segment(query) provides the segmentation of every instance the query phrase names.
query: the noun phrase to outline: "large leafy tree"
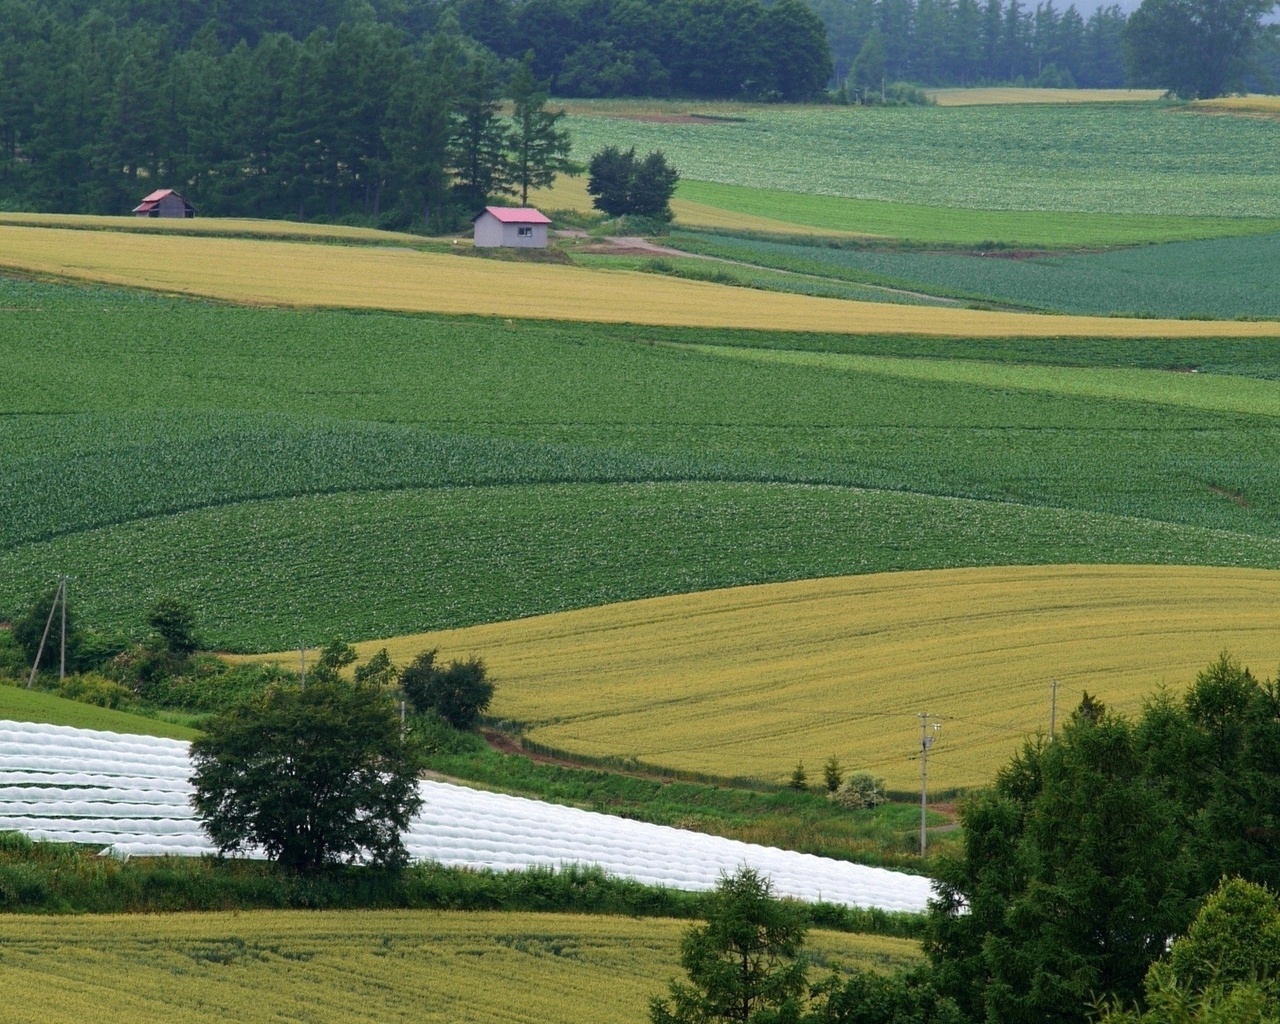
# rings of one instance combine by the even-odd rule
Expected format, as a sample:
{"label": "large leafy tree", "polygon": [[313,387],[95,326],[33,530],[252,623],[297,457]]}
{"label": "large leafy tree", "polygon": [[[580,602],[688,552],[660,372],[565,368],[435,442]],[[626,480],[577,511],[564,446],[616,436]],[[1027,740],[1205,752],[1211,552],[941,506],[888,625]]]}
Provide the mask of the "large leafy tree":
{"label": "large leafy tree", "polygon": [[416,779],[422,763],[415,747],[403,739],[397,714],[390,697],[375,688],[331,678],[305,686],[276,685],[207,723],[204,734],[192,743],[194,807],[211,839],[224,854],[259,846],[271,859],[295,871],[312,871],[332,863],[366,859],[380,866],[398,866],[408,859],[401,837],[421,803]]}
{"label": "large leafy tree", "polygon": [[1213,98],[1243,87],[1264,16],[1276,8],[1276,0],[1145,0],[1125,25],[1123,40],[1126,67],[1133,84],[1163,88],[1183,98]]}

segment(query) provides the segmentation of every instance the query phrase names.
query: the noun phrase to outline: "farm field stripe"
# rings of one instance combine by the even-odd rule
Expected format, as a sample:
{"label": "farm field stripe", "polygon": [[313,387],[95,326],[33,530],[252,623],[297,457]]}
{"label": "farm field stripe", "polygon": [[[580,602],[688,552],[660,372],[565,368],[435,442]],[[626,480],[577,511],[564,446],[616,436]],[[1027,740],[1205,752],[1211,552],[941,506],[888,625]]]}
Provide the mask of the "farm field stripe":
{"label": "farm field stripe", "polygon": [[941,107],[992,105],[1110,103],[1154,102],[1166,95],[1160,90],[1144,89],[1084,89],[1017,87],[978,87],[974,88],[942,88],[925,90]]}
{"label": "farm field stripe", "polygon": [[285,239],[296,240],[361,242],[420,245],[429,240],[420,235],[358,227],[247,218],[202,218],[186,220],[140,218],[129,216],[0,212],[0,225],[109,231],[130,233]]}
{"label": "farm field stripe", "polygon": [[[714,889],[720,877],[746,864],[771,879],[778,894],[809,901],[822,901],[901,912],[923,912],[931,891],[927,878],[611,816],[556,804],[432,781],[420,781],[423,805],[403,832],[408,857],[452,867],[505,871],[597,865],[608,874],[647,884],[694,891]],[[0,830],[16,830],[38,840],[105,846],[116,854],[200,856],[216,852],[192,811],[188,745],[174,740],[0,720]]]}
{"label": "farm field stripe", "polygon": [[441,658],[482,656],[498,683],[492,714],[525,724],[527,736],[542,744],[591,757],[613,757],[725,777],[748,776],[783,782],[799,759],[814,767],[836,754],[849,769],[870,769],[900,791],[919,784],[917,711],[941,714],[945,729],[930,762],[930,783],[940,789],[986,785],[1028,734],[1048,727],[1050,679],[1058,679],[1060,721],[1087,690],[1118,710],[1134,713],[1159,686],[1183,687],[1224,648],[1265,676],[1280,660],[1280,571],[1186,567],[1060,565],[942,570],[811,580],[666,597],[514,621],[358,644],[362,658],[385,646],[401,664],[423,649],[439,648]]}
{"label": "farm field stripe", "polygon": [[[0,226],[0,263],[11,270],[203,296],[248,304],[376,309],[658,325],[813,330],[835,333],[875,333],[996,337],[1203,337],[1207,329],[1203,322],[1014,314],[833,300],[783,293],[766,293],[629,272],[592,271],[579,268],[458,258],[449,255],[230,239],[194,238]],[[1213,322],[1211,333],[1223,337],[1280,337],[1280,322]]]}
{"label": "farm field stripe", "polygon": [[773,349],[699,345],[688,348],[729,358],[885,375],[904,379],[958,383],[1115,400],[1152,402],[1194,409],[1280,417],[1280,382],[1233,376],[1140,369],[1024,366],[968,360],[949,360],[793,351]]}
{"label": "farm field stripe", "polygon": [[[5,977],[5,1020],[14,1024],[76,1024],[90,1018],[101,1024],[167,1024],[175,1020],[200,1024],[265,1024],[303,1018],[315,1024],[366,1024],[407,1021],[443,1024],[629,1024],[644,1019],[650,997],[666,993],[666,979],[679,975],[679,945],[689,922],[561,914],[425,911],[256,911],[231,913],[58,917],[8,916],[0,920],[0,971]],[[920,959],[919,946],[907,940],[811,931],[805,946],[820,967],[836,962],[874,970],[911,966]]]}

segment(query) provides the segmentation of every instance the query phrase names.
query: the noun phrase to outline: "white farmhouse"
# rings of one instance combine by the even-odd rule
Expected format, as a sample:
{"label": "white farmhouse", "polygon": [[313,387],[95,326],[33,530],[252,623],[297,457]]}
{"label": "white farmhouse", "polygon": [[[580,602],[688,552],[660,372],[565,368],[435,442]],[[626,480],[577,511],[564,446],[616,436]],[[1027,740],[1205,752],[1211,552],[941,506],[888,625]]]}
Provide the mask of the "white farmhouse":
{"label": "white farmhouse", "polygon": [[511,247],[546,248],[548,241],[547,231],[551,220],[534,208],[510,208],[489,206],[474,218],[474,246],[479,247]]}

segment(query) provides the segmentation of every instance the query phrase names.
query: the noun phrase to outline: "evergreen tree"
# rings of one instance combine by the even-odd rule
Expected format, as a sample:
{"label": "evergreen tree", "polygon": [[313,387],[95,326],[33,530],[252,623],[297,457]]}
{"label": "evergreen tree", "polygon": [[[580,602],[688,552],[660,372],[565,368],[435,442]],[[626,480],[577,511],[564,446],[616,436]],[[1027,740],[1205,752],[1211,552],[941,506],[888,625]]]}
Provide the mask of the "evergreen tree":
{"label": "evergreen tree", "polygon": [[460,205],[467,210],[477,213],[494,194],[510,194],[512,190],[507,179],[506,152],[506,130],[499,115],[500,91],[496,72],[491,62],[482,58],[475,58],[468,62],[459,75],[449,145],[449,170],[454,177],[453,192]]}
{"label": "evergreen tree", "polygon": [[527,206],[529,190],[550,187],[559,173],[580,173],[580,169],[569,159],[571,143],[568,131],[558,126],[566,115],[564,111],[551,112],[546,110],[549,91],[546,84],[535,81],[532,70],[533,55],[529,52],[519,66],[508,87],[513,104],[512,125],[508,138],[511,153],[509,174],[512,184],[520,191],[521,206]]}

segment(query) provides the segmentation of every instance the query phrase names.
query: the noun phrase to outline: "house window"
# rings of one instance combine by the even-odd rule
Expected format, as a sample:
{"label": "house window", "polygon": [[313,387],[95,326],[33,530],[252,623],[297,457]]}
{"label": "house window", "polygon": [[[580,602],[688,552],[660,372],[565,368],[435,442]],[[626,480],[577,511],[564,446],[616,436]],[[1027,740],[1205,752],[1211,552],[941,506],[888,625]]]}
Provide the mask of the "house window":
{"label": "house window", "polygon": [[526,226],[518,227],[518,237],[532,237],[533,233],[532,227]]}

